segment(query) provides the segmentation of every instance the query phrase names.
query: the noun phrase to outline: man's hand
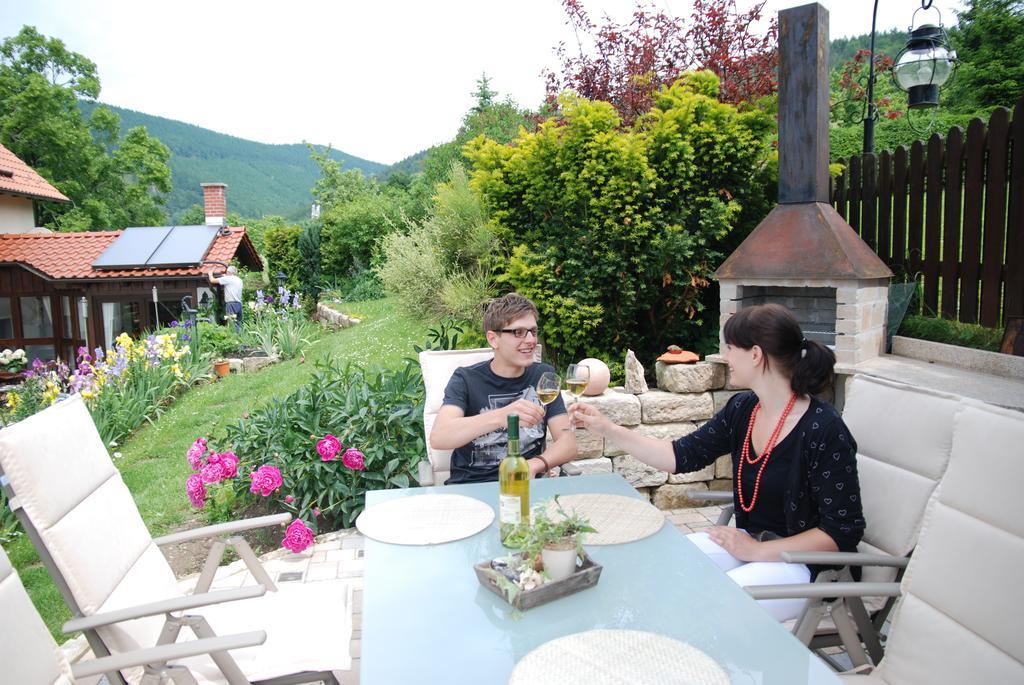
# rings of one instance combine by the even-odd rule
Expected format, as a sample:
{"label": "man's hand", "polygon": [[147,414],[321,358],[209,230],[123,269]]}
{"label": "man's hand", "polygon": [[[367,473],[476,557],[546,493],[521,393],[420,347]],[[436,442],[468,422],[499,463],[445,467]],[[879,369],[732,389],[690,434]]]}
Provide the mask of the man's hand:
{"label": "man's hand", "polygon": [[760,549],[762,544],[743,531],[733,527],[725,526],[713,526],[707,530],[710,539],[738,559],[749,562],[754,561],[760,561]]}
{"label": "man's hand", "polygon": [[530,475],[531,479],[540,476],[546,477],[548,474],[546,471],[544,462],[542,460],[535,458],[530,458],[527,462],[530,469]]}
{"label": "man's hand", "polygon": [[507,417],[511,414],[519,414],[520,426],[531,427],[540,423],[545,418],[545,410],[541,405],[522,399],[520,399],[504,407],[500,410],[503,421],[502,425],[507,424]]}

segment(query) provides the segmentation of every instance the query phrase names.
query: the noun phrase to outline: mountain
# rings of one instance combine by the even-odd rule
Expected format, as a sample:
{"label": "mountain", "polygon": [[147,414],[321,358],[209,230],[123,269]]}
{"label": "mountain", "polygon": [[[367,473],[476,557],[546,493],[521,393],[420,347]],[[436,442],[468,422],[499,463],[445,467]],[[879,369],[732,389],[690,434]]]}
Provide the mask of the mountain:
{"label": "mountain", "polygon": [[[149,134],[161,140],[173,152],[169,163],[173,177],[173,188],[166,205],[172,221],[193,204],[202,204],[201,182],[225,182],[228,186],[228,209],[245,217],[257,218],[266,215],[279,215],[292,219],[307,217],[312,199],[310,192],[319,175],[319,168],[310,158],[308,148],[303,144],[273,145],[246,140],[189,124],[113,106],[105,105],[120,116],[122,134],[135,126],[145,126]],[[361,169],[368,177],[386,169],[386,165],[332,150],[332,157],[343,163],[343,169]],[[81,102],[81,107],[87,117],[95,107],[95,103]]]}

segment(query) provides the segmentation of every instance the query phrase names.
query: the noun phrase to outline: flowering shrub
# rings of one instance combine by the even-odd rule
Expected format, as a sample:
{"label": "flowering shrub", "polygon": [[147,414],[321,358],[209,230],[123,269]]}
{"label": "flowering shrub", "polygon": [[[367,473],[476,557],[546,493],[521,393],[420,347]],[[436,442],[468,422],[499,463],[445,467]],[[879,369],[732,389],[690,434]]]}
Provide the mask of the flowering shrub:
{"label": "flowering shrub", "polygon": [[21,371],[26,368],[27,364],[26,354],[23,349],[12,350],[8,348],[0,352],[0,370],[11,373],[15,373]]}
{"label": "flowering shrub", "polygon": [[305,318],[299,293],[282,286],[278,288],[276,296],[257,289],[255,298],[248,303],[249,312],[243,322],[243,340],[249,345],[261,349],[269,356],[278,355],[285,359],[298,356],[316,334],[318,329]]}
{"label": "flowering shrub", "polygon": [[[401,370],[367,370],[353,365],[342,368],[330,361],[318,365],[308,384],[288,397],[271,399],[265,406],[226,429],[226,435],[217,441],[241,457],[239,472],[249,474],[249,479],[228,479],[221,481],[233,489],[236,503],[252,502],[253,497],[292,513],[314,532],[351,526],[363,508],[365,490],[408,486],[414,465],[421,459],[425,449],[422,419],[423,385],[416,363],[409,361]],[[195,453],[208,449],[207,443],[195,444],[187,456],[194,468]],[[199,488],[192,478],[189,493]],[[203,501],[220,495],[215,493]]]}
{"label": "flowering shrub", "polygon": [[20,420],[54,403],[61,395],[80,393],[87,404],[101,436],[107,444],[114,444],[141,424],[160,414],[167,399],[182,389],[191,385],[204,375],[205,362],[197,355],[191,354],[186,332],[154,334],[136,341],[124,332],[116,339],[114,348],[108,350],[79,348],[77,366],[73,371],[62,361],[43,362],[37,358],[24,374],[26,379],[19,389],[8,393],[3,419],[8,423]]}

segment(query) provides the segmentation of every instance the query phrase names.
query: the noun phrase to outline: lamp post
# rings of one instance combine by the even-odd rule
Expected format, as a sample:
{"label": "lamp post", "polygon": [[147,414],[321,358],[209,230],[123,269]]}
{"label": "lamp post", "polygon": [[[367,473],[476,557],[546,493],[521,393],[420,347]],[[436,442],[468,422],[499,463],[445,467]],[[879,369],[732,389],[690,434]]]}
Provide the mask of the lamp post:
{"label": "lamp post", "polygon": [[[897,86],[908,93],[908,109],[918,109],[938,106],[939,100],[939,89],[948,82],[956,66],[956,53],[949,48],[948,38],[942,26],[940,13],[939,25],[922,24],[918,29],[913,28],[914,17],[912,16],[910,34],[905,47],[896,58],[892,76]],[[863,154],[874,153],[874,125],[878,114],[874,102],[875,68],[875,43],[878,0],[874,0],[873,6],[867,96],[867,113],[864,121]],[[932,8],[932,0],[921,0],[921,7],[913,13]]]}

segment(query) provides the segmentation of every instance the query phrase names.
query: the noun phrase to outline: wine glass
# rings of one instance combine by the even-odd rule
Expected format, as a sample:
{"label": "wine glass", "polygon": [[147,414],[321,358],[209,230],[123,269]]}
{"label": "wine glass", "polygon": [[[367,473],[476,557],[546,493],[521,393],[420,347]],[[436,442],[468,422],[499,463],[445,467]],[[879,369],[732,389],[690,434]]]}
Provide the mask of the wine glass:
{"label": "wine glass", "polygon": [[538,397],[542,405],[547,405],[554,401],[559,395],[561,387],[561,379],[555,372],[544,372],[540,377],[537,383],[536,389]]}
{"label": "wine glass", "polygon": [[[590,370],[588,366],[580,364],[569,364],[566,374],[566,387],[570,394],[578,401],[578,397],[582,394],[588,384],[590,377]],[[574,425],[570,428],[575,428],[578,426]]]}

